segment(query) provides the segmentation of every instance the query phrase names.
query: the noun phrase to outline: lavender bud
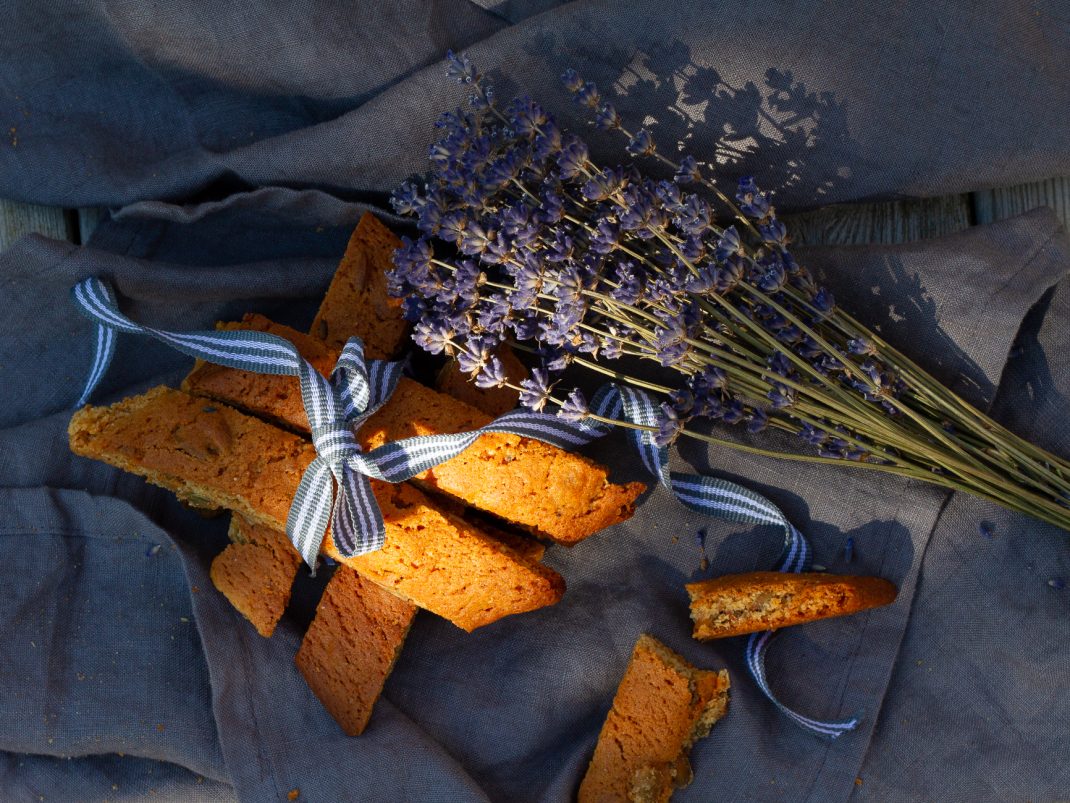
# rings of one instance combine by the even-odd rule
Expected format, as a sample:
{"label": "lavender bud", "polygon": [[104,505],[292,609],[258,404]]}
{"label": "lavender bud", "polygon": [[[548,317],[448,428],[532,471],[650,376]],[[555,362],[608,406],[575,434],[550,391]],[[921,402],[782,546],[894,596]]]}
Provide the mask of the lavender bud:
{"label": "lavender bud", "polygon": [[658,432],[654,434],[654,440],[657,446],[665,447],[675,441],[684,427],[685,422],[670,403],[662,403],[657,419]]}
{"label": "lavender bud", "polygon": [[595,84],[591,82],[584,82],[582,86],[577,90],[575,95],[577,102],[592,109],[596,109],[599,105],[601,99],[597,88]]}
{"label": "lavender bud", "polygon": [[589,415],[589,411],[586,400],[578,388],[574,388],[558,410],[558,416],[566,420],[576,422],[581,421]]}
{"label": "lavender bud", "polygon": [[769,420],[768,414],[764,409],[756,408],[752,412],[747,427],[748,431],[752,433],[757,433],[763,430],[768,426]]}
{"label": "lavender bud", "polygon": [[549,398],[552,386],[549,382],[547,372],[539,367],[532,370],[530,378],[523,379],[520,383],[521,389],[519,396],[519,400],[522,405],[536,412],[543,410]]}
{"label": "lavender bud", "polygon": [[740,205],[740,209],[749,217],[756,219],[763,219],[770,209],[770,205],[767,196],[759,190],[751,176],[740,177],[736,198]]}
{"label": "lavender bud", "polygon": [[461,83],[474,83],[478,78],[478,74],[467,55],[458,57],[452,50],[448,50],[446,55],[447,61],[447,76]]}
{"label": "lavender bud", "polygon": [[573,68],[568,68],[561,76],[561,80],[567,90],[572,93],[578,92],[584,86],[584,81]]}
{"label": "lavender bud", "polygon": [[608,103],[604,103],[595,116],[595,123],[598,128],[602,130],[614,130],[620,128],[622,124],[621,118],[613,105]]}
{"label": "lavender bud", "polygon": [[483,388],[499,388],[505,385],[506,379],[504,368],[500,360],[497,356],[491,356],[490,358],[478,373],[475,379],[476,386]]}
{"label": "lavender bud", "polygon": [[697,162],[692,156],[685,156],[681,161],[673,180],[680,184],[685,184],[697,183],[701,180],[701,176]]}
{"label": "lavender bud", "polygon": [[625,148],[630,154],[640,157],[652,155],[655,151],[655,145],[649,130],[642,128],[634,135]]}

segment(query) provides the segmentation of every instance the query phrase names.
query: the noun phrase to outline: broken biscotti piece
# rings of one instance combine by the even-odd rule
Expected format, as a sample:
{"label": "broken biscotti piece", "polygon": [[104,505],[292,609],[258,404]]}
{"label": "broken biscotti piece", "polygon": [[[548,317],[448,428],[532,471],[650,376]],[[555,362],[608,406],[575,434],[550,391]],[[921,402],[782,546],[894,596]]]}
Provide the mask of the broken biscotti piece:
{"label": "broken biscotti piece", "polygon": [[820,619],[845,615],[894,602],[897,594],[896,586],[883,578],[846,576],[817,573],[754,572],[726,576],[686,585],[691,601],[691,616],[694,622],[694,637],[698,639],[713,639],[780,628]]}
{"label": "broken biscotti piece", "polygon": [[[304,471],[316,455],[310,442],[231,408],[161,386],[106,408],[85,407],[73,415],[68,429],[71,448],[76,454],[102,460],[176,492],[180,499],[231,509],[254,523],[283,531],[288,510]],[[564,592],[564,581],[556,572],[523,556],[461,519],[442,513],[418,490],[405,483],[393,485],[372,479],[371,486],[386,523],[386,542],[382,549],[349,559],[338,555],[329,536],[324,541],[324,552],[412,603],[436,613],[469,631],[508,615],[555,604]]]}
{"label": "broken biscotti piece", "polygon": [[370,582],[345,565],[338,567],[324,592],[313,620],[296,655],[296,665],[315,695],[348,735],[359,735],[366,727],[376,701],[399,655],[416,612],[414,606]]}
{"label": "broken biscotti piece", "polygon": [[667,802],[674,789],[689,784],[692,776],[688,752],[695,741],[708,735],[711,727],[724,716],[728,705],[729,678],[726,670],[714,671],[696,669],[675,653],[650,636],[642,635],[639,639],[600,734],[596,748],[578,792],[578,803],[599,803],[611,801]]}
{"label": "broken biscotti piece", "polygon": [[284,532],[250,523],[233,513],[228,534],[232,542],[211,563],[210,576],[215,586],[245,618],[251,622],[261,636],[270,637],[289,602],[294,578],[302,559]]}
{"label": "broken biscotti piece", "polygon": [[366,356],[373,359],[388,359],[394,357],[407,339],[409,324],[404,320],[401,300],[391,297],[387,289],[386,273],[393,267],[393,252],[403,245],[401,241],[371,213],[364,213],[352,235],[342,260],[310,329],[312,336],[340,351],[349,337],[358,336],[363,341]]}
{"label": "broken biscotti piece", "polygon": [[[611,484],[606,469],[589,459],[536,440],[509,435],[487,434],[459,455],[414,477],[417,483],[553,541],[570,546],[597,531],[631,517],[636,499],[646,488],[642,483]],[[450,434],[473,430],[490,423],[492,417],[463,402],[403,377],[388,402],[366,422],[357,435],[363,449],[369,450],[388,442],[419,435]],[[296,377],[255,374],[202,363],[190,375],[182,387],[189,392],[219,400],[301,432],[309,431]],[[221,324],[221,328],[263,330],[291,341],[316,369],[328,374],[337,356],[316,339],[257,315],[246,315],[241,323]]]}

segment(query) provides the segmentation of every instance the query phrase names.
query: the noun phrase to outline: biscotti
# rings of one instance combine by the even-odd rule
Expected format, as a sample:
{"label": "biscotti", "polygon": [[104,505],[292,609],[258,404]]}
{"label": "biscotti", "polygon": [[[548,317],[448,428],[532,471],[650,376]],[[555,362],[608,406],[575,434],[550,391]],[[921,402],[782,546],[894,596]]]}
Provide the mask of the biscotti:
{"label": "biscotti", "polygon": [[[85,407],[73,416],[69,426],[70,448],[77,454],[102,460],[176,492],[179,497],[234,510],[252,522],[281,531],[303,472],[316,455],[311,442],[223,405],[161,387],[106,408]],[[374,480],[370,483],[386,524],[386,543],[382,549],[357,557],[341,559],[329,537],[324,541],[324,553],[353,567],[365,577],[417,605],[441,615],[468,631],[506,616],[557,603],[564,590],[564,580],[551,569],[527,559],[464,521],[439,512],[420,491],[405,483],[393,485]]]}
{"label": "biscotti", "polygon": [[388,359],[395,356],[407,340],[410,325],[404,320],[401,301],[390,296],[387,287],[386,274],[392,267],[393,252],[402,245],[401,241],[371,213],[365,213],[352,235],[345,254],[309,331],[313,336],[339,350],[351,336],[358,336],[363,341],[366,355],[374,359]]}
{"label": "biscotti", "polygon": [[713,639],[779,628],[826,618],[846,615],[892,603],[898,594],[895,585],[881,578],[871,577],[842,576],[820,573],[755,572],[725,576],[687,585],[695,639]]}
{"label": "biscotti", "polygon": [[399,655],[416,612],[414,606],[368,581],[347,566],[339,566],[325,589],[314,618],[295,657],[297,667],[316,696],[348,735],[359,735],[366,727],[376,701]]}
{"label": "biscotti", "polygon": [[[218,400],[293,431],[308,435],[310,429],[302,398],[299,381],[296,377],[264,374],[238,370],[215,364],[198,361],[181,386],[186,393]],[[328,348],[321,340],[283,325],[277,324],[258,314],[246,314],[240,322],[217,323],[217,330],[248,330],[268,333],[282,337],[295,345],[306,360],[323,375],[329,376],[339,355],[339,350]]]}
{"label": "biscotti", "polygon": [[730,682],[727,671],[699,670],[650,636],[642,635],[639,639],[600,734],[594,753],[578,792],[578,803],[608,803],[612,801],[647,803],[668,801],[674,789],[689,784],[692,778],[688,752],[695,741],[708,735],[710,728],[726,714]]}
{"label": "biscotti", "polygon": [[290,599],[293,582],[301,561],[300,555],[283,532],[250,523],[234,513],[231,518],[229,536],[232,542],[212,562],[210,572],[212,582],[240,613],[251,622],[260,635],[270,638]]}
{"label": "biscotti", "polygon": [[[636,482],[623,485],[610,483],[605,469],[593,461],[542,442],[510,435],[487,434],[459,455],[414,477],[414,481],[550,540],[569,546],[604,528],[629,518],[645,485]],[[389,401],[363,425],[357,436],[365,451],[395,440],[420,435],[449,434],[474,430],[493,420],[478,409],[403,377]],[[189,392],[213,398],[278,422],[296,431],[308,432],[307,418],[302,406],[298,381],[292,377],[254,374],[210,365],[199,366],[183,385]],[[317,369],[326,372],[333,363],[318,340],[252,314],[239,323],[222,325],[228,329],[255,329],[289,339]]]}
{"label": "biscotti", "polygon": [[[636,499],[646,488],[642,483],[612,484],[605,468],[584,457],[536,440],[504,434],[485,434],[463,453],[416,476],[414,480],[424,487],[455,498],[542,537],[570,546],[602,529],[631,517]],[[367,451],[392,441],[415,436],[469,431],[491,423],[488,415],[457,400],[412,381],[403,379],[388,403],[364,424],[357,436]]]}

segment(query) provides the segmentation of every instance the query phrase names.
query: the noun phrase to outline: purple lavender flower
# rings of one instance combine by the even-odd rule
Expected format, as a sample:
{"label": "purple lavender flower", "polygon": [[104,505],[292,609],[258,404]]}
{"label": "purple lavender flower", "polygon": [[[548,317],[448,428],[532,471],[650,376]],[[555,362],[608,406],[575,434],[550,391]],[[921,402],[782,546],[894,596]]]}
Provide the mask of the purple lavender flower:
{"label": "purple lavender flower", "polygon": [[653,341],[658,361],[664,366],[671,366],[680,362],[687,354],[691,347],[686,341],[688,333],[684,324],[678,315],[667,318],[663,317],[661,325],[656,325],[653,330]]}
{"label": "purple lavender flower", "polygon": [[821,446],[827,441],[829,437],[828,433],[818,428],[807,422],[803,424],[799,434],[800,437],[809,444],[815,446]]}
{"label": "purple lavender flower", "polygon": [[568,137],[557,157],[557,165],[562,179],[570,179],[578,174],[588,158],[588,152],[586,144],[577,137]]}
{"label": "purple lavender flower", "polygon": [[774,218],[765,223],[759,225],[759,231],[762,237],[765,242],[775,244],[782,247],[786,245],[788,240],[787,230],[784,224],[780,221]]}
{"label": "purple lavender flower", "polygon": [[462,83],[472,83],[477,80],[478,74],[467,55],[461,56],[457,56],[452,50],[448,50],[446,55],[447,61],[447,76]]}
{"label": "purple lavender flower", "polygon": [[560,407],[557,415],[566,420],[577,422],[586,418],[589,414],[589,409],[585,398],[578,388],[574,388]]}
{"label": "purple lavender flower", "polygon": [[747,426],[748,431],[752,433],[758,433],[765,429],[769,423],[769,417],[767,412],[761,408],[754,408],[751,413]]}
{"label": "purple lavender flower", "polygon": [[597,88],[595,84],[591,82],[585,82],[574,95],[578,103],[591,109],[596,109],[599,105],[601,98]]}
{"label": "purple lavender flower", "polygon": [[607,199],[623,185],[623,173],[618,169],[604,169],[590,178],[583,186],[581,191],[585,199],[591,201],[601,201]]}
{"label": "purple lavender flower", "polygon": [[452,333],[447,323],[443,320],[431,318],[424,318],[417,323],[413,331],[413,340],[422,348],[433,354],[438,354],[451,348]]}
{"label": "purple lavender flower", "polygon": [[598,111],[595,117],[595,123],[598,128],[602,130],[610,130],[619,129],[622,125],[622,121],[620,116],[613,105],[605,102]]}
{"label": "purple lavender flower", "polygon": [[741,242],[739,234],[734,226],[729,226],[723,230],[717,242],[715,257],[719,262],[723,262],[733,256],[739,255],[741,248]]}
{"label": "purple lavender flower", "polygon": [[478,337],[468,339],[457,355],[458,368],[465,374],[474,375],[482,371],[491,359],[490,344]]}
{"label": "purple lavender flower", "polygon": [[746,417],[746,412],[743,403],[737,399],[732,399],[724,404],[719,419],[728,424],[735,424],[743,421]]}
{"label": "purple lavender flower", "polygon": [[645,128],[641,128],[631,139],[625,149],[634,156],[641,157],[652,155],[655,151],[655,145],[651,133]]}
{"label": "purple lavender flower", "polygon": [[756,219],[763,219],[769,211],[770,207],[767,196],[759,190],[751,176],[740,177],[736,199],[740,205],[740,209],[749,217]]}
{"label": "purple lavender flower", "polygon": [[584,81],[574,69],[569,68],[561,75],[561,80],[567,90],[572,93],[578,92],[584,86]]}
{"label": "purple lavender flower", "polygon": [[674,177],[674,181],[680,184],[685,184],[697,183],[701,180],[701,176],[697,162],[692,156],[685,156],[681,161]]}
{"label": "purple lavender flower", "polygon": [[662,403],[656,418],[658,430],[653,437],[657,446],[665,447],[674,442],[684,428],[686,422],[672,404]]}
{"label": "purple lavender flower", "polygon": [[812,305],[818,312],[821,318],[827,317],[835,308],[835,300],[833,294],[825,288],[821,286],[813,296],[811,300]]}
{"label": "purple lavender flower", "polygon": [[547,372],[541,368],[534,368],[531,372],[531,376],[520,381],[521,390],[519,394],[520,404],[536,412],[542,411],[549,399],[553,386],[549,381]]}
{"label": "purple lavender flower", "polygon": [[486,389],[489,388],[499,388],[505,385],[506,379],[504,368],[500,360],[496,355],[492,355],[486,363],[479,371],[476,376],[475,381],[476,386]]}
{"label": "purple lavender flower", "polygon": [[414,214],[418,212],[421,200],[418,189],[412,182],[405,182],[391,196],[391,205],[397,214],[401,215]]}
{"label": "purple lavender flower", "polygon": [[774,383],[772,389],[767,393],[767,397],[774,409],[780,410],[792,406],[795,401],[795,391],[787,386],[779,383]]}
{"label": "purple lavender flower", "polygon": [[851,354],[860,355],[874,355],[878,353],[873,343],[862,338],[848,340],[848,350]]}
{"label": "purple lavender flower", "polygon": [[461,252],[470,255],[481,255],[496,236],[496,231],[477,222],[473,222],[465,230],[458,245]]}

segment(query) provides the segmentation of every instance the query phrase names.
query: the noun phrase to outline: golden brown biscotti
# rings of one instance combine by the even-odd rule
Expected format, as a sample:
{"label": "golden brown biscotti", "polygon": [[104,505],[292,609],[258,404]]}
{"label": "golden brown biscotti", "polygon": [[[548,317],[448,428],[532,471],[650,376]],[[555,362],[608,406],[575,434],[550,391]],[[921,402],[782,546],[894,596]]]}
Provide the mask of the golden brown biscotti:
{"label": "golden brown biscotti", "polygon": [[674,789],[689,784],[693,777],[687,753],[695,741],[708,735],[710,728],[726,713],[730,683],[727,670],[713,671],[696,669],[675,653],[647,634],[639,638],[600,734],[594,753],[578,792],[578,803],[607,803],[611,801],[651,803],[668,801]]}
{"label": "golden brown biscotti", "polygon": [[[426,488],[454,498],[521,528],[564,545],[571,545],[602,529],[628,519],[634,511],[635,500],[646,489],[644,484],[636,482],[623,485],[609,482],[607,469],[587,458],[532,439],[503,434],[485,434],[461,454],[416,476],[413,480]],[[388,404],[371,417],[357,434],[363,448],[370,450],[388,442],[419,435],[446,434],[469,431],[490,423],[490,417],[473,407],[410,380],[402,379]]]}
{"label": "golden brown biscotti", "polygon": [[[314,447],[307,440],[225,406],[160,386],[141,396],[129,398],[107,408],[86,407],[74,414],[68,427],[71,449],[77,454],[102,460],[176,492],[180,498],[199,500],[237,512],[252,522],[282,531],[302,473],[315,457]],[[324,540],[324,552],[405,599],[438,614],[469,631],[508,615],[536,609],[558,602],[564,590],[564,580],[553,570],[527,559],[464,521],[438,511],[422,492],[405,483],[393,485],[373,480],[371,485],[387,526],[384,548],[355,558],[340,558],[329,537]]]}
{"label": "golden brown biscotti", "polygon": [[229,531],[231,542],[211,563],[210,576],[214,585],[242,615],[250,621],[261,636],[270,637],[289,602],[293,583],[301,561],[300,555],[283,532],[252,524],[236,514],[232,514]]}
{"label": "golden brown biscotti", "polygon": [[[460,370],[455,359],[451,359],[440,371],[436,378],[435,388],[480,410],[493,418],[515,409],[519,404],[519,392],[511,387],[480,388],[464,373]],[[507,344],[500,344],[495,352],[501,362],[505,375],[512,384],[516,385],[529,375],[526,367]]]}
{"label": "golden brown biscotti", "polygon": [[363,342],[366,355],[374,359],[389,359],[396,355],[407,339],[410,325],[403,318],[401,301],[390,296],[387,289],[386,273],[392,268],[394,251],[402,245],[401,241],[372,214],[365,212],[354,231],[342,260],[310,329],[314,337],[339,350],[351,336],[359,336]]}
{"label": "golden brown biscotti", "polygon": [[[239,409],[297,432],[308,434],[310,429],[302,399],[299,380],[291,376],[261,374],[238,370],[198,360],[194,368],[182,383],[182,390],[193,395],[216,399]],[[215,327],[220,330],[249,330],[270,333],[289,340],[320,373],[326,376],[332,371],[340,351],[330,348],[318,339],[283,325],[274,323],[261,314],[245,314],[240,322],[219,322]]]}
{"label": "golden brown biscotti", "polygon": [[400,653],[416,612],[414,606],[365,579],[347,566],[339,566],[325,589],[314,618],[295,657],[297,667],[316,696],[348,735],[359,735],[366,727],[376,701]]}
{"label": "golden brown biscotti", "polygon": [[[631,517],[636,499],[646,488],[642,483],[616,484],[609,482],[606,469],[589,459],[535,440],[510,435],[486,434],[463,453],[413,478],[417,483],[553,541],[569,546],[604,528]],[[366,422],[357,436],[366,451],[388,442],[418,435],[449,434],[478,429],[493,419],[475,407],[403,377],[387,404]],[[302,432],[309,431],[298,382],[294,377],[262,375],[202,364],[188,377],[184,387],[189,392],[217,399]],[[316,339],[256,315],[249,315],[240,323],[221,324],[222,328],[262,330],[290,340],[317,369],[327,372],[335,360]]]}
{"label": "golden brown biscotti", "polygon": [[895,585],[881,578],[873,577],[842,576],[820,573],[753,572],[726,576],[687,585],[695,639],[713,639],[779,628],[825,618],[847,615],[893,602],[898,594]]}

